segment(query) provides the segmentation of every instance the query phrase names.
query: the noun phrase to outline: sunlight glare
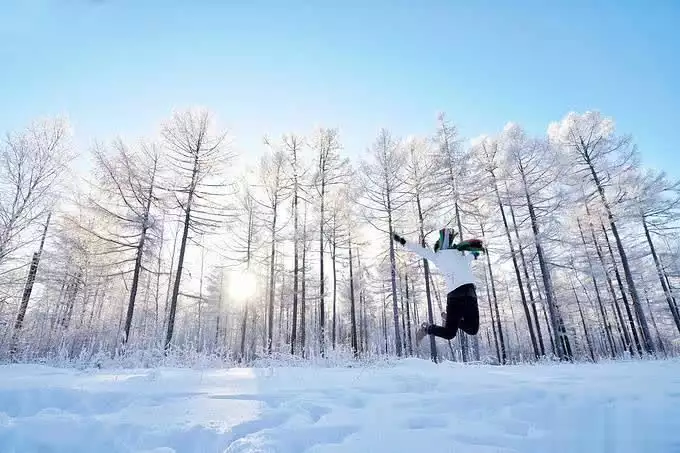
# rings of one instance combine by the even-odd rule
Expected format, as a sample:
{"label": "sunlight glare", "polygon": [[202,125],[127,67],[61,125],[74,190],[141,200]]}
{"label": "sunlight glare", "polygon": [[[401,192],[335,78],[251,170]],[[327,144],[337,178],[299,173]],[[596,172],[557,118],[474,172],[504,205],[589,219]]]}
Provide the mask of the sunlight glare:
{"label": "sunlight glare", "polygon": [[256,278],[251,272],[238,272],[230,276],[228,292],[232,299],[239,301],[245,301],[254,295],[256,291]]}

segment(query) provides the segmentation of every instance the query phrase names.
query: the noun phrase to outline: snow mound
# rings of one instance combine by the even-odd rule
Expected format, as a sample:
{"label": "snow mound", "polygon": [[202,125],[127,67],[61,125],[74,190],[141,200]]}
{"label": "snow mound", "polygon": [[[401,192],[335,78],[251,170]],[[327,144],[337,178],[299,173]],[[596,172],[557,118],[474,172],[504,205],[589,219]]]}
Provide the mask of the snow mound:
{"label": "snow mound", "polygon": [[215,453],[275,452],[279,453],[404,452],[412,453],[426,451],[479,453],[502,452],[621,452],[680,452],[680,361],[621,362],[594,365],[474,366],[446,363],[438,365],[423,360],[411,359],[376,368],[323,368],[273,367],[262,369],[199,370],[164,368],[151,370],[97,371],[66,370],[34,365],[9,365],[0,367],[0,451],[4,453],[60,452]]}

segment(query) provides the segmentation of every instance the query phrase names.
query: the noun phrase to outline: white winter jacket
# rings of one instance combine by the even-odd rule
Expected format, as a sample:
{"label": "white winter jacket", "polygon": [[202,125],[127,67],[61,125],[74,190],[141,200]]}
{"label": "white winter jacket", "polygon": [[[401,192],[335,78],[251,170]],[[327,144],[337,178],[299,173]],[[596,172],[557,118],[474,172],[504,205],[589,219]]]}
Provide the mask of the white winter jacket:
{"label": "white winter jacket", "polygon": [[474,258],[473,254],[453,249],[448,249],[440,250],[435,253],[434,251],[409,242],[404,243],[405,248],[432,262],[440,270],[444,277],[447,285],[447,293],[452,291],[465,284],[475,283],[475,281],[470,264]]}

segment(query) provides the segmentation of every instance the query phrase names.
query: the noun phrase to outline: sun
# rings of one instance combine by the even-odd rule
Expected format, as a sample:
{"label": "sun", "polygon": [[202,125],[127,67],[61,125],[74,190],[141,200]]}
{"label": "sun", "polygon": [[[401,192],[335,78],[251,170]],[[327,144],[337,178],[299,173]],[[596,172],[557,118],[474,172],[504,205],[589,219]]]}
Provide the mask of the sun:
{"label": "sun", "polygon": [[228,286],[227,291],[231,298],[237,301],[242,302],[252,297],[256,292],[257,288],[255,276],[252,273],[245,271],[235,272],[231,274],[228,280]]}

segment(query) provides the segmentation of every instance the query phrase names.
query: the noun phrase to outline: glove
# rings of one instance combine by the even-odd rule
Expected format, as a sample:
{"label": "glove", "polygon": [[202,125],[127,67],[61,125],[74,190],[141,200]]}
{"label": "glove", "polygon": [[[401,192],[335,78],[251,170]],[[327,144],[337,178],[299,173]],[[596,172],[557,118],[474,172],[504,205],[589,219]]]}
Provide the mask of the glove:
{"label": "glove", "polygon": [[405,239],[396,233],[393,234],[393,239],[403,245],[405,245],[406,241]]}

